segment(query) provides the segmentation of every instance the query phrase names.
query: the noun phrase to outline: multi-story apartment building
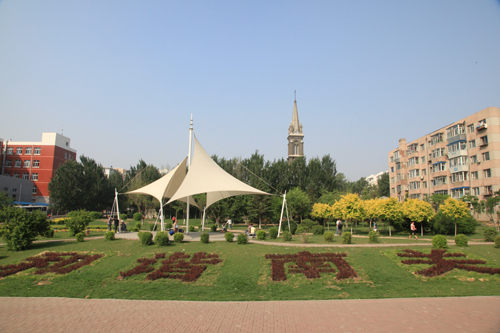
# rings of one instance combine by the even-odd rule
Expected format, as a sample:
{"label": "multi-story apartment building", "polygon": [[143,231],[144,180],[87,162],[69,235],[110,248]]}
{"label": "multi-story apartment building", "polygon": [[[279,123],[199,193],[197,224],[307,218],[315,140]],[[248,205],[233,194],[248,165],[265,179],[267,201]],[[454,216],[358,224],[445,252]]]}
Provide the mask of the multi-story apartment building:
{"label": "multi-story apartment building", "polygon": [[399,139],[399,147],[390,151],[388,155],[390,184],[390,195],[403,202],[406,197],[423,199],[433,194],[447,194],[454,198],[459,198],[468,193],[477,196],[482,200],[492,196],[494,192],[500,190],[500,109],[495,107],[489,107],[415,140],[407,143],[406,139]]}
{"label": "multi-story apartment building", "polygon": [[77,152],[70,147],[70,139],[62,135],[55,133],[42,133],[42,142],[16,142],[10,141],[0,142],[0,164],[1,175],[9,177],[20,178],[32,181],[33,187],[32,191],[34,203],[49,203],[48,185],[58,167],[67,160],[75,160]]}

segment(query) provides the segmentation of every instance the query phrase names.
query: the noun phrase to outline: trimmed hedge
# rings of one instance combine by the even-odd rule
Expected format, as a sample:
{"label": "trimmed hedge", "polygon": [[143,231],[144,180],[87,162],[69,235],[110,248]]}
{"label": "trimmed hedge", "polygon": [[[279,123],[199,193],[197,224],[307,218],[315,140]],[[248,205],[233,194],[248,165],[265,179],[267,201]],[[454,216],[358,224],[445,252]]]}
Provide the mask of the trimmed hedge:
{"label": "trimmed hedge", "polygon": [[455,239],[454,239],[457,246],[462,247],[467,247],[468,245],[468,240],[467,236],[466,236],[462,234],[457,234],[459,235],[455,236]]}
{"label": "trimmed hedge", "polygon": [[155,245],[160,246],[164,246],[169,245],[170,241],[169,236],[167,232],[157,232],[155,237],[154,240]]}
{"label": "trimmed hedge", "polygon": [[211,225],[210,228],[211,232],[216,232],[217,230],[217,225],[213,224],[215,225]]}
{"label": "trimmed hedge", "polygon": [[234,234],[231,232],[227,232],[224,236],[226,240],[226,241],[231,242],[235,241],[234,240]]}
{"label": "trimmed hedge", "polygon": [[274,227],[273,227],[269,229],[269,233],[270,239],[276,239],[278,235],[278,228]]}
{"label": "trimmed hedge", "polygon": [[133,214],[133,220],[136,221],[141,221],[142,218],[142,214],[139,212],[137,212]]}
{"label": "trimmed hedge", "polygon": [[126,213],[123,213],[119,215],[121,221],[122,219],[123,221],[127,220],[128,216]]}
{"label": "trimmed hedge", "polygon": [[293,236],[291,235],[293,234],[288,231],[284,231],[281,233],[281,237],[283,237],[283,240],[286,241],[291,241]]}
{"label": "trimmed hedge", "polygon": [[94,220],[100,219],[104,216],[103,215],[101,212],[91,211],[90,214],[89,214],[93,221]]}
{"label": "trimmed hedge", "polygon": [[115,240],[115,233],[113,231],[109,231],[105,233],[105,240],[110,241]]}
{"label": "trimmed hedge", "polygon": [[379,243],[378,237],[379,237],[378,233],[376,231],[372,230],[371,232],[370,230],[368,234],[369,238],[369,242],[372,243]]}
{"label": "trimmed hedge", "polygon": [[260,230],[258,231],[257,231],[256,235],[257,239],[262,241],[265,240],[267,234],[266,233],[264,230]]}
{"label": "trimmed hedge", "polygon": [[174,241],[174,242],[178,243],[182,243],[182,242],[184,238],[184,234],[183,234],[179,232],[178,232],[173,235]]}
{"label": "trimmed hedge", "polygon": [[139,232],[138,235],[142,245],[147,246],[151,245],[153,241],[153,234],[150,232]]}
{"label": "trimmed hedge", "polygon": [[245,234],[239,234],[237,237],[237,243],[240,244],[247,244],[248,242],[248,236]]}
{"label": "trimmed hedge", "polygon": [[447,248],[447,240],[445,236],[441,235],[435,235],[432,240],[433,247],[436,249]]}
{"label": "trimmed hedge", "polygon": [[324,226],[320,225],[316,225],[312,227],[312,231],[314,235],[323,235],[324,233],[324,228],[325,230]]}
{"label": "trimmed hedge", "polygon": [[486,228],[483,233],[485,241],[489,242],[493,242],[494,241],[497,234],[497,232],[495,228]]}
{"label": "trimmed hedge", "polygon": [[494,243],[495,241],[495,246],[496,248],[500,248],[500,235],[497,235],[495,238]]}
{"label": "trimmed hedge", "polygon": [[190,225],[189,228],[189,232],[194,232],[195,231],[195,227],[192,225]]}
{"label": "trimmed hedge", "polygon": [[136,227],[139,231],[140,230],[142,226],[141,222],[137,222],[136,224],[135,222],[135,229]]}
{"label": "trimmed hedge", "polygon": [[[202,232],[200,235],[200,242],[206,244],[210,243],[209,242],[209,233],[207,232]],[[225,237],[227,235],[226,233]]]}
{"label": "trimmed hedge", "polygon": [[334,236],[333,232],[329,231],[328,231],[323,234],[323,236],[325,241],[329,243],[334,241]]}
{"label": "trimmed hedge", "polygon": [[84,240],[84,234],[82,233],[77,233],[75,236],[76,241],[79,242],[83,242]]}
{"label": "trimmed hedge", "polygon": [[342,243],[345,244],[351,244],[351,236],[352,236],[350,232],[344,232],[342,236],[341,235],[342,239]]}

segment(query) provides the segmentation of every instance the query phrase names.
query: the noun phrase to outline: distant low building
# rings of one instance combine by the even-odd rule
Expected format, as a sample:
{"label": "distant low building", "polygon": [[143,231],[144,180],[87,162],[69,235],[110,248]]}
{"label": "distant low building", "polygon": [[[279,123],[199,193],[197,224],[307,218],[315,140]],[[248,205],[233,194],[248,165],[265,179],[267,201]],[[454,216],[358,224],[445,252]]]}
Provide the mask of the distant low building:
{"label": "distant low building", "polygon": [[4,141],[0,138],[0,175],[17,179],[28,180],[32,185],[32,197],[31,202],[36,203],[49,203],[48,185],[60,165],[67,161],[76,159],[77,151],[71,147],[69,138],[57,133],[42,133],[42,140],[39,142],[28,142]]}
{"label": "distant low building", "polygon": [[377,174],[373,174],[365,178],[369,185],[373,185],[374,186],[378,184],[378,182],[384,173],[386,173],[389,171],[382,171],[384,172],[380,172]]}
{"label": "distant low building", "polygon": [[110,167],[104,167],[104,172],[106,177],[109,178],[111,174],[116,173],[117,173],[121,174],[122,178],[124,178],[126,170],[122,168],[113,168],[112,166]]}

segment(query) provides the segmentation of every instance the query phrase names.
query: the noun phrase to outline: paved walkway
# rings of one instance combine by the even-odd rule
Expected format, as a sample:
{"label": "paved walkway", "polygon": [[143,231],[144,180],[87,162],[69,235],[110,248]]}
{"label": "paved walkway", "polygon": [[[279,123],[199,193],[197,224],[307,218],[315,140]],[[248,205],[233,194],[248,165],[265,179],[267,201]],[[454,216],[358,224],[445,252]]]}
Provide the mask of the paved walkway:
{"label": "paved walkway", "polygon": [[500,297],[426,298],[358,300],[245,302],[197,302],[175,301],[148,301],[53,298],[0,298],[0,333],[19,332],[175,332],[254,332],[381,332],[388,333],[415,332],[500,332]]}

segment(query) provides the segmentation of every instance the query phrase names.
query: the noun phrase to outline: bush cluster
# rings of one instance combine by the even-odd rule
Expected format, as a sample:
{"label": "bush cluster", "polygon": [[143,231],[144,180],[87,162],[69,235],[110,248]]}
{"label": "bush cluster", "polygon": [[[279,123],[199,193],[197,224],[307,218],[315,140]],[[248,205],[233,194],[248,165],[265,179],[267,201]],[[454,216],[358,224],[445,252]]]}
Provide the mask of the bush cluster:
{"label": "bush cluster", "polygon": [[278,235],[278,228],[274,227],[271,227],[269,230],[269,235],[270,239],[276,239]]}
{"label": "bush cluster", "polygon": [[194,232],[195,230],[195,229],[194,225],[190,225],[189,228],[189,232]]}
{"label": "bush cluster", "polygon": [[497,235],[494,240],[495,244],[496,249],[497,248],[500,248],[500,235]]}
{"label": "bush cluster", "polygon": [[213,224],[215,225],[211,225],[210,228],[211,232],[216,232],[217,230],[217,225]]}
{"label": "bush cluster", "polygon": [[247,244],[248,242],[248,237],[247,235],[242,233],[237,236],[237,243],[240,244]]}
{"label": "bush cluster", "polygon": [[306,227],[302,225],[298,225],[296,229],[295,234],[303,234],[307,232],[307,231]]}
{"label": "bush cluster", "polygon": [[316,225],[312,227],[312,231],[314,235],[323,235],[324,231],[324,226],[320,225]]}
{"label": "bush cluster", "polygon": [[[210,243],[209,242],[209,233],[207,232],[202,232],[200,235],[200,242],[206,244]],[[225,235],[226,239],[227,239],[226,235],[228,234]]]}
{"label": "bush cluster", "polygon": [[165,228],[168,229],[172,229],[173,224],[171,223],[173,222],[168,222],[165,224]]}
{"label": "bush cluster", "polygon": [[54,237],[54,233],[55,233],[54,229],[50,228],[44,233],[44,237],[48,238],[52,238]]}
{"label": "bush cluster", "polygon": [[179,232],[178,232],[173,235],[174,241],[174,242],[178,243],[182,243],[182,242],[184,238],[184,234],[183,234]]}
{"label": "bush cluster", "polygon": [[100,212],[92,211],[91,213],[90,211],[90,216],[92,220],[97,220],[102,218],[103,216],[102,212]]}
{"label": "bush cluster", "polygon": [[342,237],[342,243],[345,244],[351,244],[351,236],[352,236],[350,232],[344,232],[341,237]]}
{"label": "bush cluster", "polygon": [[79,210],[73,211],[67,214],[68,219],[65,222],[66,226],[68,227],[70,236],[74,236],[78,233],[83,232],[92,220],[89,212],[85,210]]}
{"label": "bush cluster", "polygon": [[262,241],[265,240],[267,233],[263,230],[258,230],[256,234],[257,239]]}
{"label": "bush cluster", "polygon": [[433,247],[436,249],[440,249],[448,247],[447,246],[447,240],[445,236],[441,235],[435,235],[432,240]]}
{"label": "bush cluster", "polygon": [[135,229],[136,227],[139,231],[140,230],[142,226],[141,222],[137,222],[136,224],[135,222]]}
{"label": "bush cluster", "polygon": [[136,221],[141,221],[142,218],[142,214],[139,212],[137,212],[133,214],[133,220]]}
{"label": "bush cluster", "polygon": [[226,241],[231,242],[233,242],[234,238],[234,234],[231,232],[227,232],[224,236],[226,240]]}
{"label": "bush cluster", "polygon": [[119,219],[124,221],[127,220],[128,216],[126,213],[122,213],[121,215],[120,213]]}
{"label": "bush cluster", "polygon": [[152,223],[149,225],[150,231],[155,231],[156,229],[156,224],[154,223]]}
{"label": "bush cluster", "polygon": [[333,232],[329,231],[328,231],[323,234],[323,236],[325,241],[329,243],[334,241],[334,236]]}
{"label": "bush cluster", "polygon": [[284,231],[281,233],[281,237],[282,236],[284,241],[291,241],[293,236],[291,235],[293,234],[288,231]]}
{"label": "bush cluster", "polygon": [[83,242],[84,240],[84,233],[80,233],[82,232],[78,233],[75,236],[76,241],[79,242]]}
{"label": "bush cluster", "polygon": [[378,238],[379,236],[377,232],[373,230],[371,232],[370,230],[368,234],[369,238],[369,242],[372,243],[379,243],[379,239]]}
{"label": "bush cluster", "polygon": [[110,241],[115,240],[115,233],[113,231],[109,231],[105,233],[105,240]]}
{"label": "bush cluster", "polygon": [[153,234],[150,232],[139,232],[138,235],[142,245],[148,246],[152,244],[153,240]]}
{"label": "bush cluster", "polygon": [[131,227],[129,230],[132,232],[138,232],[141,230],[136,227]]}
{"label": "bush cluster", "polygon": [[454,239],[457,246],[462,247],[467,247],[468,245],[468,237],[463,234],[457,234],[459,235],[455,236],[455,239]]}
{"label": "bush cluster", "polygon": [[497,234],[497,232],[495,228],[486,228],[483,233],[485,241],[489,242],[493,242]]}
{"label": "bush cluster", "polygon": [[[455,221],[445,215],[440,211],[433,218],[433,234],[450,235],[454,235],[455,231]],[[466,217],[457,221],[457,233],[464,234],[472,234],[476,232],[477,222],[475,218],[471,216]]]}
{"label": "bush cluster", "polygon": [[154,241],[155,245],[160,246],[165,246],[169,244],[170,240],[167,232],[157,232],[155,236]]}

